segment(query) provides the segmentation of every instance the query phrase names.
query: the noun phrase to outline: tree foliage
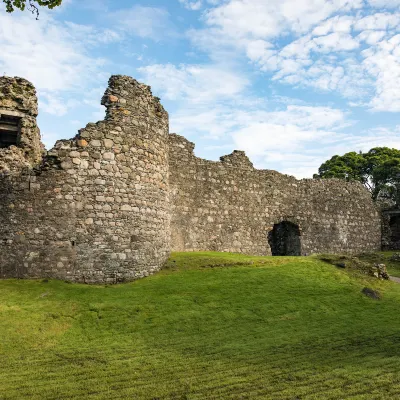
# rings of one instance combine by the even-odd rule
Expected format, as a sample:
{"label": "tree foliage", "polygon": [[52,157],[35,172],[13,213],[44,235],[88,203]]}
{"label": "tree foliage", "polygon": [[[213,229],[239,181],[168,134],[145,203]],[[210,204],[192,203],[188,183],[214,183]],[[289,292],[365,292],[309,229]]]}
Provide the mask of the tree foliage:
{"label": "tree foliage", "polygon": [[62,0],[1,0],[4,2],[7,12],[10,13],[14,12],[17,9],[24,11],[26,8],[38,17],[39,15],[39,7],[46,7],[52,9],[56,7],[61,5]]}
{"label": "tree foliage", "polygon": [[354,180],[361,182],[370,192],[373,200],[388,199],[393,201],[400,206],[400,150],[386,147],[376,147],[365,153],[350,152],[341,156],[336,155],[322,164],[314,178],[338,178],[350,181]]}

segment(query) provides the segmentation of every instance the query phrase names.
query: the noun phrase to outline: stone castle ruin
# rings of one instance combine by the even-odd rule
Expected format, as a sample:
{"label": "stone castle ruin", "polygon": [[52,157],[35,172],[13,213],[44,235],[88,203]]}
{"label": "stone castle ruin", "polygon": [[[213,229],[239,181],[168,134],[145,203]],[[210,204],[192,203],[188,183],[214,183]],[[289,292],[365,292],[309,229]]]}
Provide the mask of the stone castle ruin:
{"label": "stone castle ruin", "polygon": [[0,77],[0,278],[46,277],[89,283],[113,283],[132,280],[149,275],[160,269],[171,251],[225,251],[259,255],[303,255],[326,252],[342,252],[351,253],[381,249],[381,218],[368,193],[361,184],[334,180],[297,179],[271,170],[256,170],[242,150],[222,157],[219,162],[205,160],[194,156],[194,144],[179,135],[169,133],[168,114],[148,87],[127,76],[112,76],[101,103],[106,107],[106,120],[89,124],[72,139],[58,141],[48,153],[41,143],[37,123],[37,99],[34,87],[24,79]]}

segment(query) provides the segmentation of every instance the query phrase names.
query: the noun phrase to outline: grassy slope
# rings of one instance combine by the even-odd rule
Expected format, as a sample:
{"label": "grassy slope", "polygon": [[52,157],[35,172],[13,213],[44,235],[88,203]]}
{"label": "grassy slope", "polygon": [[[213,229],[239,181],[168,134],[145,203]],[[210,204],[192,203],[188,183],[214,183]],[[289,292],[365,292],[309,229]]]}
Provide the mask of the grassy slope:
{"label": "grassy slope", "polygon": [[[154,276],[133,283],[110,287],[75,285],[54,281],[0,281],[0,399],[305,399],[400,399],[400,318],[398,312],[400,304],[400,285],[352,276],[314,258],[261,258],[215,253],[173,254],[166,270]],[[381,301],[372,300],[359,293],[365,285],[377,289],[384,295]]]}

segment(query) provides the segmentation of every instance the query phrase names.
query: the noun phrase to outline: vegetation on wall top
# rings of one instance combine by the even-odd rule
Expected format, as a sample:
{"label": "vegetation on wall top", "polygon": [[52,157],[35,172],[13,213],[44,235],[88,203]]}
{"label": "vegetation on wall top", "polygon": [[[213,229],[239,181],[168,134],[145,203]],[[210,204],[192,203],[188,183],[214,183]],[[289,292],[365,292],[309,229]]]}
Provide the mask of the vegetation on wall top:
{"label": "vegetation on wall top", "polygon": [[396,205],[400,205],[400,150],[386,147],[376,147],[366,152],[350,152],[343,155],[336,155],[322,164],[314,178],[338,178],[350,181],[354,180],[362,183],[369,191],[374,200],[389,200],[395,203]]}

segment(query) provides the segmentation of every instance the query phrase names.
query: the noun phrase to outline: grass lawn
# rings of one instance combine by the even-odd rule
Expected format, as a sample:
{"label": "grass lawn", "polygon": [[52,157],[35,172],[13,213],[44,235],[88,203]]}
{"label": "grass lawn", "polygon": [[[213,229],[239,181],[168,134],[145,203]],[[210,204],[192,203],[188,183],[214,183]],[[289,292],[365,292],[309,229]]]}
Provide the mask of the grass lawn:
{"label": "grass lawn", "polygon": [[[58,281],[47,282],[14,280],[0,281],[0,399],[298,399],[400,399],[400,284],[351,274],[312,257],[255,257],[218,253],[174,253],[165,270],[151,277],[132,283],[109,287],[69,284]],[[382,296],[381,300],[373,300],[360,293],[365,286],[378,290]]]}

